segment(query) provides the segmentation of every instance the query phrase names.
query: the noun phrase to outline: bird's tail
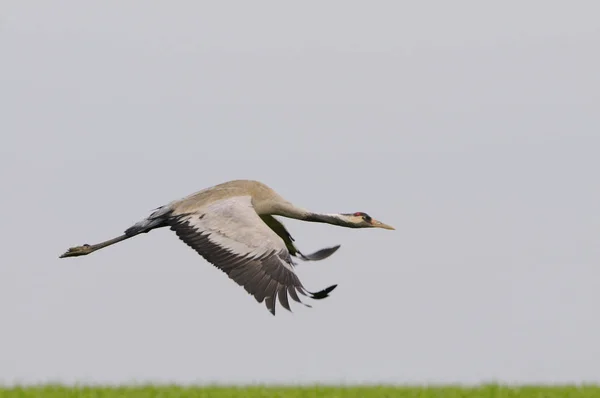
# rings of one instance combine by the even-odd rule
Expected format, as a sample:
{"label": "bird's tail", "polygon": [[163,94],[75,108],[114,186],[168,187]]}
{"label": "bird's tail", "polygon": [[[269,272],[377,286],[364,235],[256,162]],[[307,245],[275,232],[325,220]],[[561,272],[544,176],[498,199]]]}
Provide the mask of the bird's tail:
{"label": "bird's tail", "polygon": [[146,218],[136,223],[132,226],[126,229],[124,233],[128,236],[132,236],[143,233],[146,233],[154,229],[163,227],[167,226],[167,222],[172,210],[169,206],[162,206],[158,208]]}

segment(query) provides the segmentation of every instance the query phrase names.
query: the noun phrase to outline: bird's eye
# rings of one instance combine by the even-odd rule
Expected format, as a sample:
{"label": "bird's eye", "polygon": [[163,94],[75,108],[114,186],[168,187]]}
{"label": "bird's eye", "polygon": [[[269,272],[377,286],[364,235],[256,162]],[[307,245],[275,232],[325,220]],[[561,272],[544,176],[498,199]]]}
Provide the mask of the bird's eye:
{"label": "bird's eye", "polygon": [[353,214],[356,216],[360,216],[364,221],[369,222],[373,219],[367,214],[363,212],[357,212]]}
{"label": "bird's eye", "polygon": [[371,222],[372,218],[367,214],[363,212],[356,212],[352,214],[357,217],[361,217],[364,221],[369,222]]}

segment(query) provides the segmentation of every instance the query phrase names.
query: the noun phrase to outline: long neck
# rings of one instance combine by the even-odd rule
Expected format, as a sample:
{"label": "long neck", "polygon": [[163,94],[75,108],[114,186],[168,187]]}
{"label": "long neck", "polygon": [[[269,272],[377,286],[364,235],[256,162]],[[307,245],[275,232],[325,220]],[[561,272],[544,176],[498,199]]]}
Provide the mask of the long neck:
{"label": "long neck", "polygon": [[346,227],[353,228],[357,228],[356,224],[346,220],[345,216],[341,214],[326,214],[314,213],[307,210],[296,207],[291,204],[281,204],[277,206],[277,211],[272,214],[305,221],[324,223]]}

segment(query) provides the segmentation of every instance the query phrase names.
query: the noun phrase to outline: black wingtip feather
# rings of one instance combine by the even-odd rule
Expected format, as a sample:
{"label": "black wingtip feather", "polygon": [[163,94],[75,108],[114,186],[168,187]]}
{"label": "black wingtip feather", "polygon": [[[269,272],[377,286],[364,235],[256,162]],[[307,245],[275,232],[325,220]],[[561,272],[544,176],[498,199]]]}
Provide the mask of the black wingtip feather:
{"label": "black wingtip feather", "polygon": [[328,297],[329,293],[334,290],[337,286],[337,284],[333,285],[328,287],[327,288],[315,293],[310,293],[311,295],[310,297],[314,299],[323,299],[327,297]]}

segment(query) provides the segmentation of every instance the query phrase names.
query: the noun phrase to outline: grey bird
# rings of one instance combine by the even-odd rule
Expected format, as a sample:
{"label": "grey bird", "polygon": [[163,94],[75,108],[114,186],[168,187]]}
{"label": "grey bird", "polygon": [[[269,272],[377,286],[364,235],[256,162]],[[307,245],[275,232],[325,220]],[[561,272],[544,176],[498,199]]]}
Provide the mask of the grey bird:
{"label": "grey bird", "polygon": [[295,273],[292,257],[307,261],[323,260],[339,249],[339,245],[319,250],[311,254],[304,254],[297,248],[291,235],[284,226],[274,215],[306,221],[324,223],[351,228],[381,228],[391,230],[395,228],[374,219],[364,212],[332,214],[320,214],[296,207],[263,183],[250,180],[234,180],[205,189],[155,209],[147,218],[126,229],[123,235],[94,245],[86,244],[68,249],[60,258],[82,256],[157,228],[168,227],[184,242],[241,286],[261,304],[264,300],[268,310],[274,315],[276,299],[286,310],[291,311],[287,294],[295,301],[309,307],[299,299],[298,293],[313,299],[324,299],[338,285],[333,285],[315,293],[306,290]]}

